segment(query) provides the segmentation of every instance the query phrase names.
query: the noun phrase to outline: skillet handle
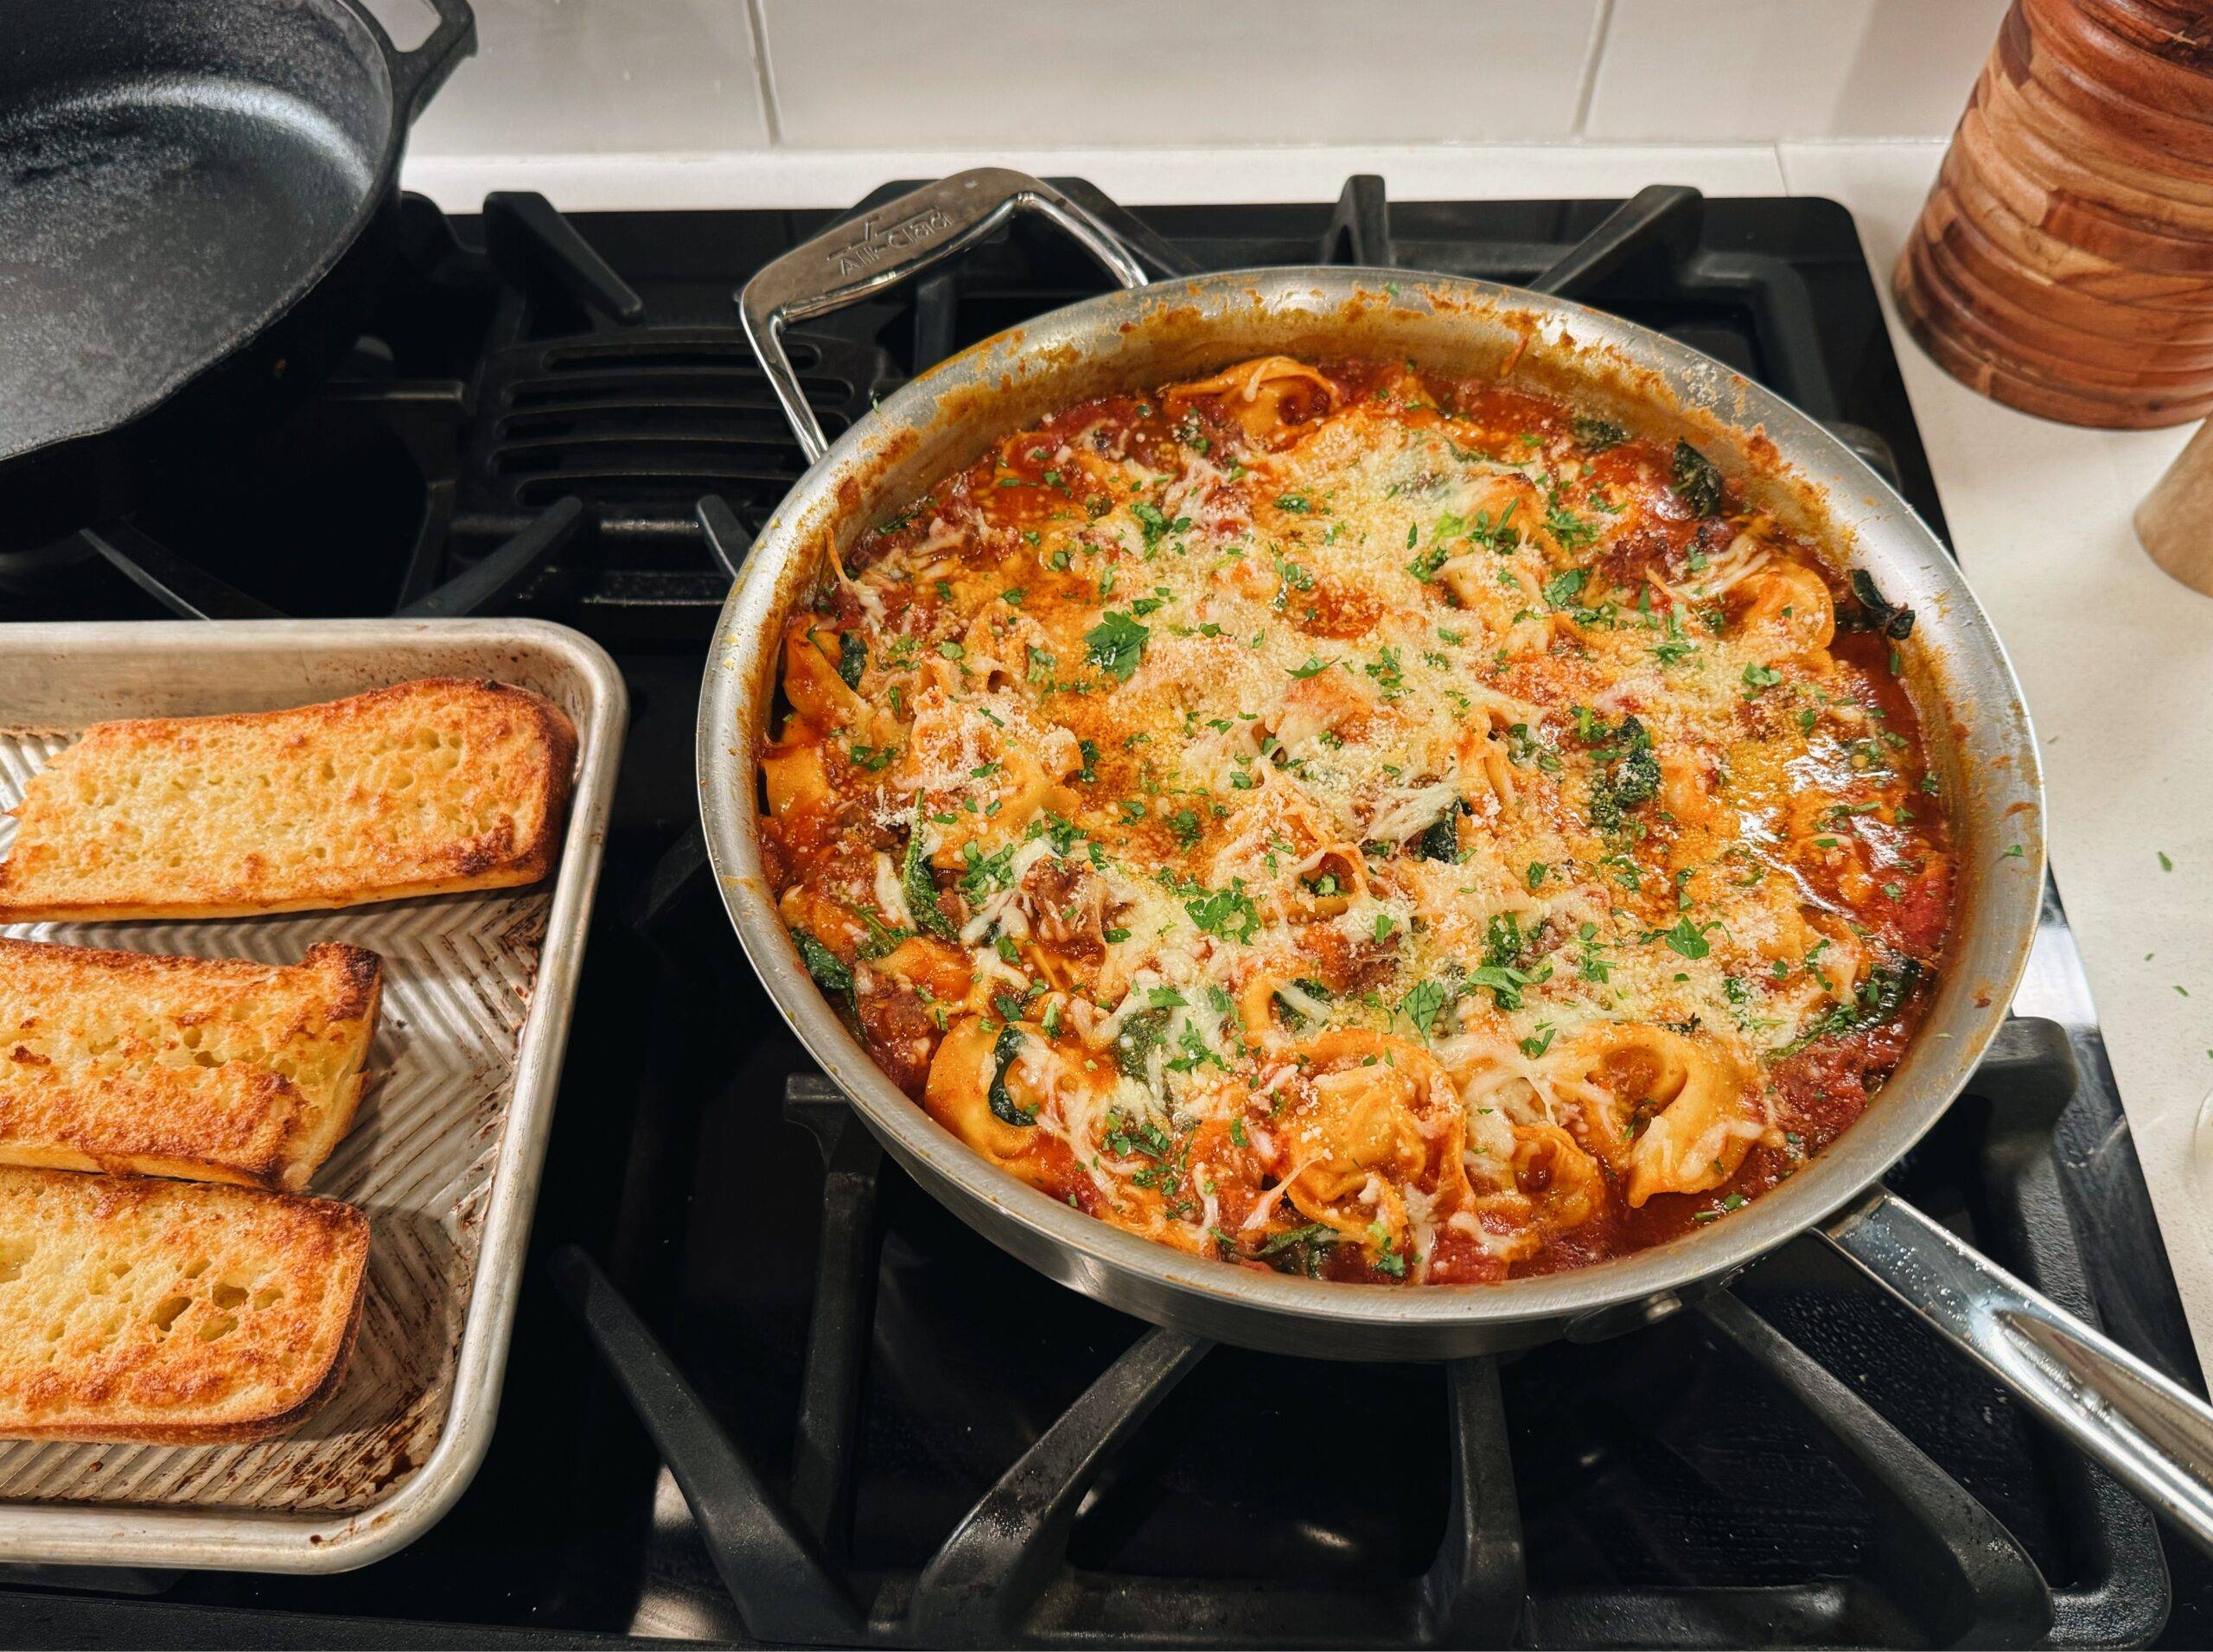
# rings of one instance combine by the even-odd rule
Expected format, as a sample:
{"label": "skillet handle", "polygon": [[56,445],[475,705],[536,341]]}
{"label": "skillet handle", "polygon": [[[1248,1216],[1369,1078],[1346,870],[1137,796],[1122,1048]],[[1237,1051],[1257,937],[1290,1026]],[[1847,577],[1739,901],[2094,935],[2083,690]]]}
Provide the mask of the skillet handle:
{"label": "skillet handle", "polygon": [[462,58],[474,53],[476,45],[475,17],[466,0],[428,0],[439,19],[430,35],[411,50],[400,53],[379,30],[394,90],[394,109],[403,121],[411,124]]}
{"label": "skillet handle", "polygon": [[2213,1407],[2023,1283],[1915,1208],[1881,1190],[1827,1225],[1826,1238],[1919,1314],[1923,1322],[1973,1359],[2204,1551],[2213,1553]]}
{"label": "skillet handle", "polygon": [[804,394],[781,339],[781,328],[793,322],[844,307],[918,275],[986,237],[1017,211],[1035,212],[1071,235],[1125,290],[1146,284],[1148,277],[1134,253],[1097,216],[1051,186],[1021,172],[983,167],[928,183],[851,221],[839,224],[787,252],[756,273],[737,297],[743,326],[810,464],[821,458],[830,444]]}

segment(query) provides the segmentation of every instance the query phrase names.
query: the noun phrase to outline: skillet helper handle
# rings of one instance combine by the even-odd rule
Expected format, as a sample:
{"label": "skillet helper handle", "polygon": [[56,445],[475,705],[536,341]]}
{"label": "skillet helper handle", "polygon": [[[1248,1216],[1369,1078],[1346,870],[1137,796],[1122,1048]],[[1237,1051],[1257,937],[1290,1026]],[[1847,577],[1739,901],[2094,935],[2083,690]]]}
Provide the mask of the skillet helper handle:
{"label": "skillet helper handle", "polygon": [[1054,188],[1028,175],[1005,169],[982,167],[934,182],[824,232],[771,262],[750,278],[737,297],[743,327],[810,464],[822,458],[830,444],[804,394],[780,336],[788,324],[850,305],[917,276],[986,237],[1017,212],[1034,212],[1069,234],[1126,290],[1147,284],[1148,276],[1130,248],[1096,215]]}
{"label": "skillet helper handle", "polygon": [[438,18],[431,33],[413,49],[402,53],[384,39],[387,65],[393,83],[395,108],[410,124],[460,61],[475,49],[475,22],[467,0],[429,0]]}
{"label": "skillet helper handle", "polygon": [[1825,1237],[1917,1313],[1923,1322],[1981,1366],[2202,1549],[2213,1553],[2213,1407],[1974,1250],[1938,1223],[1885,1190],[1828,1223]]}

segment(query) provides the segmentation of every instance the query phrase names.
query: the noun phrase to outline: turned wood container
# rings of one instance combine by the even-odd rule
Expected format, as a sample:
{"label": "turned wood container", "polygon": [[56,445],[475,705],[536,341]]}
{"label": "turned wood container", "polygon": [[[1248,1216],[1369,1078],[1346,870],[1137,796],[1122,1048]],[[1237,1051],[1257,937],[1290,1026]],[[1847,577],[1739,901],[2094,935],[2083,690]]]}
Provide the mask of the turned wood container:
{"label": "turned wood container", "polygon": [[2174,578],[2208,596],[2213,596],[2213,422],[2202,426],[2140,507],[2133,518],[2139,540],[2154,562]]}
{"label": "turned wood container", "polygon": [[2014,0],[1895,274],[1900,313],[1917,341],[1949,373],[1983,393],[2029,411],[2076,424],[2132,429],[2173,424],[2213,414],[2213,0]]}

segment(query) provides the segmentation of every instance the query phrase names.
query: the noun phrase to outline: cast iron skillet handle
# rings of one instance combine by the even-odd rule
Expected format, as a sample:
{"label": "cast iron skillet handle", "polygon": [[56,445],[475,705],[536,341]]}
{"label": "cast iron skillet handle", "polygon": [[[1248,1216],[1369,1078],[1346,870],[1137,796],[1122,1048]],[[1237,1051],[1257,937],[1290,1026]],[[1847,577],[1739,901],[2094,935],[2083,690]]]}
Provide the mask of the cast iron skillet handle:
{"label": "cast iron skillet handle", "polygon": [[439,17],[432,33],[413,49],[402,54],[385,36],[382,41],[393,86],[395,110],[411,124],[462,57],[472,54],[475,48],[475,19],[466,0],[427,0]]}
{"label": "cast iron skillet handle", "polygon": [[1881,1191],[1828,1224],[1825,1235],[1961,1351],[1966,1353],[2203,1549],[2213,1553],[2213,1408],[1972,1249],[1936,1222],[1887,1191]]}
{"label": "cast iron skillet handle", "polygon": [[1006,169],[983,167],[927,184],[865,214],[858,223],[843,222],[793,249],[756,273],[738,295],[742,323],[810,464],[821,458],[830,444],[807,400],[781,340],[781,328],[794,322],[845,307],[922,272],[988,235],[1017,211],[1033,211],[1058,226],[1090,253],[1125,290],[1146,284],[1148,277],[1133,253],[1098,217],[1057,190],[1034,177]]}

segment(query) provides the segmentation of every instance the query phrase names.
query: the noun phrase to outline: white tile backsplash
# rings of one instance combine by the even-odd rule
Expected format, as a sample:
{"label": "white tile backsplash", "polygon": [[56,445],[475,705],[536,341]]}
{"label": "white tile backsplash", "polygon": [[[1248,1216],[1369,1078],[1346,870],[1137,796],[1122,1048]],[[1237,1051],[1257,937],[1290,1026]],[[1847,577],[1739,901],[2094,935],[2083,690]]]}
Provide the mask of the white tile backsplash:
{"label": "white tile backsplash", "polygon": [[1279,0],[1261,5],[1188,0],[1091,0],[1087,3],[991,3],[986,0],[761,0],[771,83],[786,142],[794,146],[864,148],[1000,144],[1064,146],[1569,139],[1600,0]]}
{"label": "white tile backsplash", "polygon": [[1996,35],[2009,0],[1613,0],[1582,135],[1597,139],[1720,141],[1948,135],[1965,106],[1973,82]]}
{"label": "white tile backsplash", "polygon": [[477,22],[477,52],[460,65],[415,125],[410,151],[423,155],[505,155],[759,149],[771,136],[754,56],[746,0],[471,0]]}
{"label": "white tile backsplash", "polygon": [[[506,156],[588,157],[829,152],[1346,147],[1598,142],[1770,144],[1793,139],[1944,137],[1961,111],[2008,0],[1273,0],[1263,4],[1183,0],[475,0],[481,43],[418,124],[412,152],[428,161]],[[422,0],[366,0],[380,15],[424,10]]]}

